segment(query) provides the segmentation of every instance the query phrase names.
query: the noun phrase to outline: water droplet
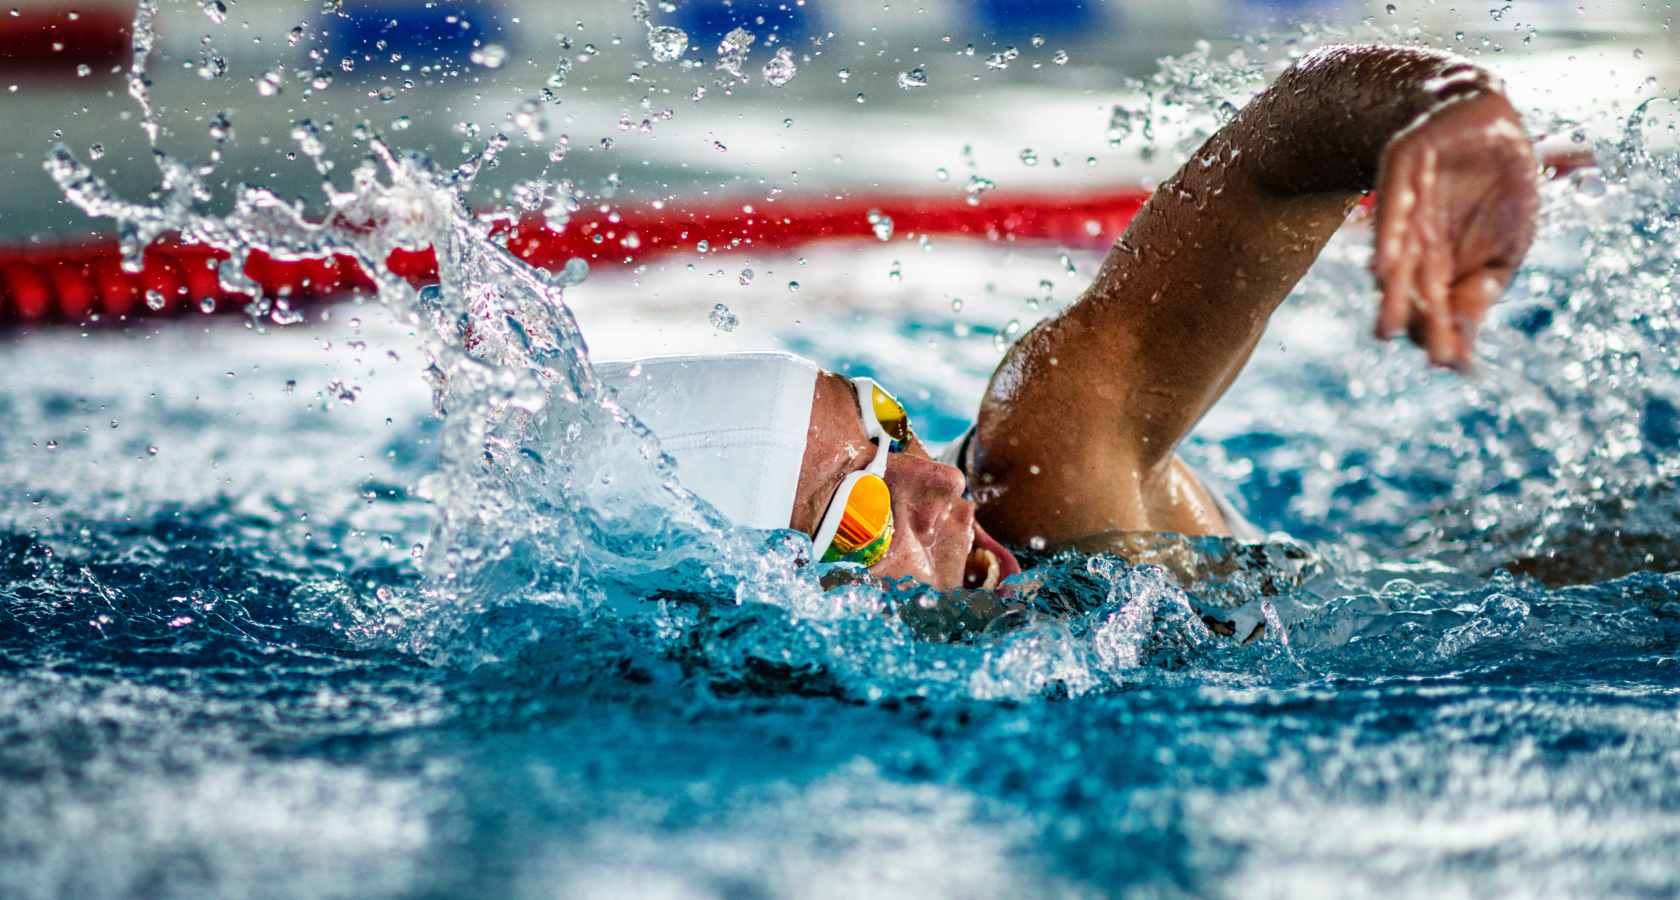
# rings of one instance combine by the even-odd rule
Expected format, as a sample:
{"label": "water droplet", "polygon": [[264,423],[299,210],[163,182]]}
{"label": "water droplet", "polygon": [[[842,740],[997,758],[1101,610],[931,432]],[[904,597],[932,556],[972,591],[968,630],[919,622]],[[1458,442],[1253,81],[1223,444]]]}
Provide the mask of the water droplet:
{"label": "water droplet", "polygon": [[548,125],[541,102],[534,99],[527,99],[519,104],[512,116],[513,125],[524,132],[525,137],[533,143],[539,143],[546,140]]}
{"label": "water droplet", "polygon": [[330,87],[334,80],[333,72],[324,68],[315,70],[312,74],[310,85],[316,91],[323,91]]}
{"label": "water droplet", "polygon": [[1009,62],[1002,53],[993,53],[986,59],[985,64],[988,68],[995,70],[1001,70],[1007,68]]}
{"label": "water droplet", "polygon": [[196,73],[203,79],[208,80],[222,76],[226,73],[227,65],[224,58],[212,53],[203,57]]}
{"label": "water droplet", "polygon": [[751,284],[755,276],[754,271],[749,267],[743,269],[739,276],[739,282],[743,287]]}
{"label": "water droplet", "polygon": [[791,292],[798,292],[800,286],[797,281],[790,281],[788,284],[788,290]]}
{"label": "water droplet", "polygon": [[288,36],[288,46],[295,46],[301,40],[304,35],[304,27],[300,25],[292,28]]}
{"label": "water droplet", "polygon": [[848,82],[850,75],[849,68],[842,68],[837,71],[837,76],[842,83]]}
{"label": "water droplet", "polygon": [[1020,152],[1019,157],[1023,164],[1030,166],[1036,166],[1038,160],[1036,155],[1031,148],[1025,148]]}
{"label": "water droplet", "polygon": [[396,89],[388,85],[380,88],[377,92],[378,99],[382,102],[389,102],[393,101],[396,95]]}
{"label": "water droplet", "polygon": [[1463,41],[1465,37],[1465,33],[1461,31],[1455,32],[1455,41]]}
{"label": "water droplet", "polygon": [[202,4],[202,10],[213,23],[222,24],[226,20],[227,8],[223,0],[206,0]]}
{"label": "water droplet", "polygon": [[1098,164],[1098,160],[1095,156],[1087,157],[1087,163],[1088,167],[1094,167]]}
{"label": "water droplet", "polygon": [[727,332],[732,332],[739,325],[739,319],[724,303],[719,303],[714,306],[708,317],[709,322],[717,329]]}
{"label": "water droplet", "polygon": [[210,137],[219,144],[234,139],[234,129],[225,111],[216,114],[210,121],[207,129]]}
{"label": "water droplet", "polygon": [[1057,65],[1066,65],[1069,60],[1069,56],[1065,50],[1056,50],[1052,56],[1052,62]]}
{"label": "water droplet", "polygon": [[890,240],[893,232],[893,223],[890,217],[882,214],[877,210],[871,210],[868,215],[868,219],[872,226],[872,230],[878,239],[884,242]]}
{"label": "water droplet", "polygon": [[1642,49],[1637,48],[1633,51],[1633,55],[1635,59],[1643,59],[1645,55]]}
{"label": "water droplet", "polygon": [[78,65],[76,70],[78,77],[86,77],[90,75],[92,71],[91,67],[85,64]]}
{"label": "water droplet", "polygon": [[45,445],[47,449],[52,450],[58,448],[58,442],[55,440],[49,440]]}
{"label": "water droplet", "polygon": [[1393,4],[1387,4],[1385,8],[1388,15],[1395,15],[1397,11],[1397,7]]}
{"label": "water droplet", "polygon": [[650,29],[648,35],[649,48],[655,60],[661,62],[673,62],[680,58],[688,47],[689,37],[682,29],[669,26],[658,26]]}
{"label": "water droplet", "polygon": [[740,27],[736,27],[727,34],[718,45],[719,61],[716,68],[727,72],[737,78],[743,78],[743,69],[750,47],[755,41],[755,35]]}
{"label": "water droplet", "polygon": [[900,72],[897,77],[898,86],[906,90],[927,86],[927,80],[926,71],[922,68],[918,67],[905,72]]}
{"label": "water droplet", "polygon": [[393,130],[398,131],[402,131],[407,130],[410,126],[411,122],[408,116],[398,116],[392,123]]}
{"label": "water droplet", "polygon": [[545,84],[551,89],[557,90],[564,86],[566,78],[572,69],[572,62],[568,57],[562,56],[558,60],[555,70],[547,77]]}
{"label": "water droplet", "polygon": [[859,92],[856,96],[856,102],[860,104],[865,103],[865,97],[864,93]]}
{"label": "water droplet", "polygon": [[110,426],[113,430],[119,427],[119,422],[113,419],[110,423]]}
{"label": "water droplet", "polygon": [[792,52],[789,48],[783,47],[777,50],[775,56],[764,66],[762,73],[767,83],[776,88],[783,87],[793,79],[797,73],[797,68],[792,58]]}
{"label": "water droplet", "polygon": [[150,445],[147,449],[148,454],[154,456],[158,454],[159,448],[155,445]]}
{"label": "water droplet", "polygon": [[964,306],[964,301],[960,298],[953,298],[951,302],[951,308],[953,312],[960,312]]}
{"label": "water droplet", "polygon": [[1043,551],[1047,545],[1046,540],[1041,536],[1034,535],[1029,540],[1029,547],[1035,551]]}
{"label": "water droplet", "polygon": [[105,149],[102,144],[96,143],[89,146],[89,156],[91,160],[97,160],[103,157],[105,153]]}
{"label": "water droplet", "polygon": [[284,76],[278,69],[267,70],[257,81],[257,92],[264,97],[272,97],[282,92]]}
{"label": "water droplet", "polygon": [[938,168],[935,172],[936,179],[940,181],[946,181],[950,178],[949,173],[945,168]]}
{"label": "water droplet", "polygon": [[706,240],[700,240],[697,245],[697,251],[702,254],[709,252],[709,242]]}
{"label": "water droplet", "polygon": [[890,281],[895,284],[901,282],[903,277],[900,260],[893,260],[888,276]]}
{"label": "water droplet", "polygon": [[320,137],[319,129],[311,119],[303,118],[293,123],[289,134],[297,144],[302,152],[313,159],[321,157],[325,151],[324,144]]}
{"label": "water droplet", "polygon": [[216,307],[216,301],[214,297],[206,296],[200,300],[199,307],[204,314],[210,314],[214,312]]}
{"label": "water droplet", "polygon": [[495,43],[489,43],[475,50],[469,55],[469,59],[475,64],[492,69],[500,68],[506,60],[509,55],[504,47]]}
{"label": "water droplet", "polygon": [[147,290],[145,294],[145,302],[147,307],[154,311],[162,311],[167,304],[166,297],[160,292],[154,289],[152,290]]}

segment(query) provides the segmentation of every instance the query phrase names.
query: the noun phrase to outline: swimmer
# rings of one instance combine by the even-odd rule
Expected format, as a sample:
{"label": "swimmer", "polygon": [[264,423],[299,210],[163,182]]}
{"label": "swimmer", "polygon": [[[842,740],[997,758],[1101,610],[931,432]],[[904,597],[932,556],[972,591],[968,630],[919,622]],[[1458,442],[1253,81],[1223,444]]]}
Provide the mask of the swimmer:
{"label": "swimmer", "polygon": [[993,374],[974,425],[941,461],[924,448],[898,401],[873,380],[846,378],[784,353],[678,357],[602,366],[603,376],[679,462],[679,479],[741,526],[795,529],[812,537],[818,558],[861,565],[877,576],[915,579],[937,589],[991,589],[1021,568],[1005,545],[1054,549],[1107,533],[1157,532],[1259,539],[1263,536],[1180,460],[1174,449],[1235,379],[1258,343],[1268,319],[1366,193],[1375,191],[1375,252],[1370,266],[1382,293],[1374,328],[1381,339],[1406,332],[1434,365],[1465,369],[1484,312],[1499,298],[1528,249],[1538,209],[1536,156],[1498,79],[1461,57],[1413,47],[1333,46],[1303,57],[1204,144],[1140,209],[1081,298],[1019,339]]}

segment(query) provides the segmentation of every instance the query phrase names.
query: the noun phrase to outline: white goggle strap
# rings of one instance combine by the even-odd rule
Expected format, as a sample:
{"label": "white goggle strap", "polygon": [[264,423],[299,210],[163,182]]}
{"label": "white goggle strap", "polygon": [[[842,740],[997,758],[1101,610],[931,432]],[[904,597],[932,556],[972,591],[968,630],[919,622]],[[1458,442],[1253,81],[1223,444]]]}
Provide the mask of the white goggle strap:
{"label": "white goggle strap", "polygon": [[856,391],[866,435],[877,444],[876,456],[864,471],[871,473],[884,478],[885,471],[890,453],[891,438],[885,431],[875,413],[873,396],[876,386],[872,379],[865,377],[851,379]]}

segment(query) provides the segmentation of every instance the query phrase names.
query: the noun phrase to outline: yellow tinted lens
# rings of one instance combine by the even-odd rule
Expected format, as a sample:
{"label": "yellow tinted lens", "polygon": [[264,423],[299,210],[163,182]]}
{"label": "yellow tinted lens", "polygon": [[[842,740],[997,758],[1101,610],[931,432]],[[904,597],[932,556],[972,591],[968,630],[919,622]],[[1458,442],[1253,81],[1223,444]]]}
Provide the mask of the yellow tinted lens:
{"label": "yellow tinted lens", "polygon": [[893,440],[902,442],[910,439],[912,435],[908,414],[903,405],[894,397],[877,385],[873,389],[873,406],[876,417],[883,429]]}
{"label": "yellow tinted lens", "polygon": [[883,479],[874,475],[867,475],[855,483],[845,501],[841,522],[830,546],[824,554],[823,562],[845,561],[873,565],[884,556],[890,544],[893,527],[890,493]]}

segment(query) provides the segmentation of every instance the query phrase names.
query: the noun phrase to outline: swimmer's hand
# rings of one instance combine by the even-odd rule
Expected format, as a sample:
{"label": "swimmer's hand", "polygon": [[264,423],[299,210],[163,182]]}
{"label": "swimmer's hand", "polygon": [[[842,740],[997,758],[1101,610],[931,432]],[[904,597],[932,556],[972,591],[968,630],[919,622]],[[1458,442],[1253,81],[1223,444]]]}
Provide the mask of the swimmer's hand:
{"label": "swimmer's hand", "polygon": [[1502,94],[1489,90],[1445,103],[1396,136],[1383,151],[1376,190],[1375,247],[1371,268],[1383,293],[1375,331],[1385,341],[1404,329],[1434,364],[1468,371],[1471,347],[1487,309],[1501,296],[1531,243],[1538,206],[1536,157],[1514,109]]}

